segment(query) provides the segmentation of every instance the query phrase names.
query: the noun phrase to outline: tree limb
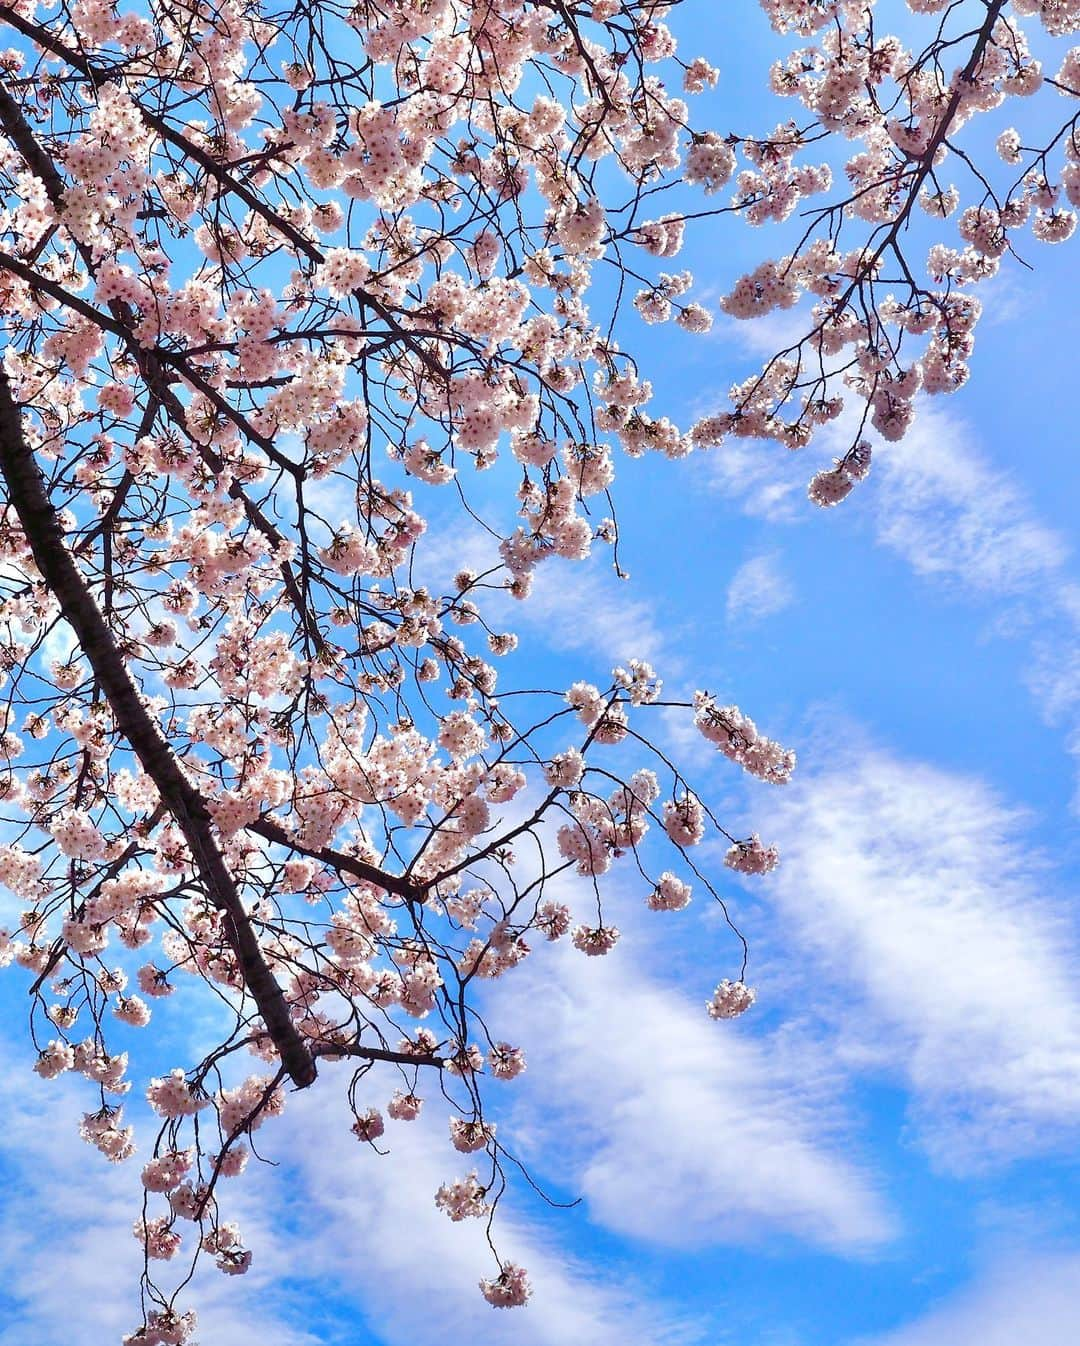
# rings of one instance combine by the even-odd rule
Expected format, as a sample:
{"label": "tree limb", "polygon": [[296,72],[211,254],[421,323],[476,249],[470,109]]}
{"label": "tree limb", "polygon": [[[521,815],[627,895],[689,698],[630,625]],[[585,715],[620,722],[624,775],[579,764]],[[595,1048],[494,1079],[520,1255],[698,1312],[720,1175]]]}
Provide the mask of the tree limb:
{"label": "tree limb", "polygon": [[302,1089],[316,1078],[315,1061],[292,1021],[286,1000],[263,956],[238,891],[215,838],[204,799],[191,784],[147,709],[86,581],[72,559],[41,472],[22,431],[21,417],[5,373],[0,369],[0,468],[12,505],[25,532],[37,566],[68,624],[72,627],[106,697],[118,727],[135,752],[189,846],[197,873],[214,905],[224,913],[224,932],[238,961],[244,984],[254,999],[289,1077]]}

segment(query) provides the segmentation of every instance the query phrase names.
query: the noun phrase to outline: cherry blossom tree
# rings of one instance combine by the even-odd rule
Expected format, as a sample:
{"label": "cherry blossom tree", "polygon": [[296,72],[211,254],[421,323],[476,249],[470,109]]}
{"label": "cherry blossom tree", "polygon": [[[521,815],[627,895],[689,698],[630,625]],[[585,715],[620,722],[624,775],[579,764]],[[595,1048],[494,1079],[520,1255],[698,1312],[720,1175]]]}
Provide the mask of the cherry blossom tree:
{"label": "cherry blossom tree", "polygon": [[[904,435],[920,395],[948,394],[964,385],[981,306],[973,291],[1029,243],[1067,240],[1080,204],[1080,89],[1080,0],[761,0],[778,42],[767,85],[793,112],[772,130],[699,126],[692,104],[717,87],[719,52],[680,53],[673,4],[651,0],[368,0],[278,5],[247,0],[20,0],[2,4],[0,283],[7,343],[0,372],[0,842],[0,881],[24,909],[0,936],[0,961],[26,969],[37,1074],[86,1077],[82,1137],[114,1163],[137,1153],[122,1096],[143,1092],[161,1125],[141,1138],[145,1318],[125,1341],[150,1345],[190,1340],[195,1318],[174,1292],[195,1256],[242,1274],[253,1256],[229,1215],[226,1182],[245,1169],[253,1132],[282,1111],[290,1088],[347,1091],[369,1074],[385,1089],[384,1109],[354,1105],[357,1142],[372,1145],[435,1094],[451,1101],[447,1181],[433,1197],[451,1219],[491,1219],[513,1151],[484,1111],[488,1093],[526,1068],[522,1047],[503,1040],[478,988],[564,936],[585,956],[605,955],[619,939],[605,885],[619,868],[656,912],[684,909],[694,889],[720,900],[693,848],[722,836],[731,869],[761,875],[778,863],[774,847],[732,834],[660,743],[658,716],[683,716],[722,754],[768,784],[787,781],[795,756],[703,690],[680,702],[640,660],[614,670],[608,685],[531,687],[515,636],[491,624],[498,599],[528,600],[534,571],[619,545],[612,490],[617,454],[680,457],[744,436],[799,450],[827,425],[843,451],[808,487],[816,504],[837,505],[869,471],[872,443]],[[707,333],[713,318],[675,263],[687,230],[738,229],[740,219],[782,239],[718,303],[735,320],[784,311],[793,339],[732,390],[727,408],[684,424],[631,353],[642,320]],[[473,473],[493,468],[507,508],[482,522],[500,541],[493,569],[423,568],[425,516],[449,499],[467,522]],[[212,1051],[151,1077],[116,1039],[152,1040],[156,1003],[175,994],[215,1005],[222,1031]],[[752,1004],[743,938],[732,927],[732,966],[693,985],[713,1019],[736,1017]],[[497,1257],[481,1292],[497,1308],[526,1302],[527,1271]],[[585,897],[576,916],[560,898],[569,874]],[[475,1168],[454,1177],[454,1151]]]}

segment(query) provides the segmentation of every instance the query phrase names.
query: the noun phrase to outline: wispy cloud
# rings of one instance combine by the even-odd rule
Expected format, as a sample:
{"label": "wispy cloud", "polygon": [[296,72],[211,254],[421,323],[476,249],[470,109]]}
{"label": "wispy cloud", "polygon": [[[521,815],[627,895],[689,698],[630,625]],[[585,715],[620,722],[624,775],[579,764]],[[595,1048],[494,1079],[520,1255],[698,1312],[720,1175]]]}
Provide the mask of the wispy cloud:
{"label": "wispy cloud", "polygon": [[828,768],[804,778],[773,805],[769,834],[781,844],[785,861],[771,885],[786,934],[812,952],[817,999],[832,1015],[854,1059],[867,1060],[905,1079],[924,1138],[940,1162],[960,1169],[1052,1145],[1080,1125],[1080,1004],[1075,985],[1075,942],[1064,901],[1048,896],[1048,867],[1025,845],[1025,817],[1002,803],[980,781],[863,748],[836,755]]}
{"label": "wispy cloud", "polygon": [[788,454],[773,444],[729,438],[703,455],[704,469],[709,485],[726,498],[737,502],[744,514],[771,522],[792,522],[813,508],[806,498],[806,479],[810,474],[802,463],[792,463]]}
{"label": "wispy cloud", "polygon": [[[113,1167],[76,1135],[77,1117],[95,1106],[88,1086],[67,1079],[45,1083],[28,1073],[28,1062],[3,1050],[4,1070],[19,1072],[20,1086],[5,1090],[0,1101],[5,1199],[0,1212],[0,1262],[9,1270],[0,1289],[3,1346],[31,1346],[62,1341],[68,1346],[103,1346],[134,1330],[139,1323],[138,1285],[143,1253],[131,1224],[141,1210],[140,1160]],[[287,1279],[290,1261],[282,1241],[275,1236],[273,1211],[262,1209],[238,1186],[233,1214],[239,1216],[250,1245],[258,1249],[252,1271],[240,1281],[207,1267],[184,1297],[185,1304],[197,1306],[203,1342],[259,1341],[260,1346],[319,1346],[318,1338],[306,1329],[303,1301],[289,1302]]]}
{"label": "wispy cloud", "polygon": [[651,602],[635,594],[633,583],[619,580],[605,558],[573,566],[543,566],[537,573],[533,594],[522,609],[523,623],[542,630],[549,645],[560,652],[591,652],[613,663],[635,657],[655,662],[661,670],[670,673],[677,659],[671,650],[673,632],[663,629]]}
{"label": "wispy cloud", "polygon": [[[743,1025],[715,1024],[703,1012],[709,985],[695,1001],[659,982],[636,962],[625,940],[608,959],[586,960],[570,948],[559,952],[502,1013],[529,1051],[545,1090],[531,1096],[530,1123],[536,1130],[539,1162],[553,1153],[570,1166],[594,1220],[619,1233],[652,1242],[698,1247],[755,1241],[766,1234],[788,1233],[835,1252],[860,1253],[887,1240],[894,1224],[866,1174],[843,1151],[834,1077],[826,1061],[805,1043],[786,1042],[782,1035],[763,1041],[747,1036]],[[543,1004],[542,1031],[536,1008]]]}
{"label": "wispy cloud", "polygon": [[[453,1224],[433,1204],[437,1186],[477,1166],[450,1148],[444,1123],[432,1114],[418,1123],[392,1124],[386,1138],[392,1154],[380,1157],[349,1135],[346,1109],[328,1104],[325,1092],[321,1099],[302,1095],[283,1124],[287,1151],[296,1157],[285,1177],[293,1208],[302,1211],[297,1237],[308,1273],[361,1307],[388,1344],[465,1339],[479,1346],[562,1346],[569,1342],[619,1346],[631,1336],[645,1346],[684,1346],[697,1336],[692,1324],[636,1291],[632,1278],[581,1264],[558,1247],[554,1237],[572,1228],[573,1216],[556,1212],[546,1231],[503,1206],[493,1233],[501,1256],[527,1266],[535,1294],[529,1307],[508,1313],[494,1310],[479,1295],[478,1280],[491,1275],[496,1264],[481,1220]],[[440,1106],[437,1097],[428,1104],[430,1115]]]}
{"label": "wispy cloud", "polygon": [[[377,1340],[390,1344],[466,1338],[478,1346],[560,1346],[568,1342],[621,1346],[631,1335],[645,1346],[686,1346],[700,1339],[696,1326],[677,1309],[650,1302],[631,1282],[580,1264],[558,1247],[551,1227],[545,1231],[505,1207],[496,1229],[500,1254],[526,1264],[535,1286],[535,1301],[526,1309],[502,1314],[483,1302],[477,1282],[497,1267],[480,1220],[454,1225],[433,1204],[437,1186],[469,1169],[468,1161],[450,1147],[444,1118],[389,1126],[390,1156],[377,1154],[351,1136],[343,1092],[328,1078],[312,1093],[291,1095],[284,1117],[260,1141],[277,1166],[250,1165],[246,1175],[222,1188],[223,1218],[237,1220],[255,1257],[249,1274],[229,1279],[207,1265],[180,1298],[181,1307],[197,1309],[201,1340],[216,1343],[256,1341],[267,1346],[323,1346],[330,1341],[352,1341],[358,1312],[373,1325]],[[139,1320],[137,1290],[142,1251],[130,1228],[141,1207],[140,1161],[111,1167],[75,1135],[82,1085],[64,1080],[45,1084],[31,1077],[24,1089],[8,1091],[0,1102],[6,1200],[0,1215],[0,1259],[17,1272],[0,1289],[3,1346],[32,1346],[61,1340],[73,1346],[101,1346],[134,1329]],[[183,1275],[179,1261],[157,1267],[164,1284]],[[382,1104],[392,1086],[384,1077],[382,1091],[368,1085],[371,1101]]]}
{"label": "wispy cloud", "polygon": [[[921,397],[913,427],[899,443],[876,444],[870,482],[858,488],[829,521],[838,528],[859,527],[868,517],[877,543],[900,556],[916,574],[959,599],[994,605],[995,633],[1032,641],[1031,669],[1027,681],[1043,719],[1065,727],[1065,750],[1080,758],[1080,694],[1077,690],[1077,633],[1080,629],[1080,586],[1070,572],[1071,551],[1067,539],[1041,519],[1021,481],[991,462],[966,421],[938,399]],[[731,439],[703,458],[709,483],[736,503],[743,512],[774,524],[800,522],[813,513],[801,487],[821,459],[842,453],[858,429],[853,407],[820,433],[812,460],[801,454],[797,463],[772,445]]]}
{"label": "wispy cloud", "polygon": [[[914,426],[900,442],[875,445],[874,466],[868,486],[857,489],[834,518],[862,513],[871,502],[877,541],[902,556],[917,574],[952,580],[977,595],[1020,594],[1064,568],[1070,549],[1060,534],[1040,521],[1026,493],[1011,474],[995,468],[980,449],[966,421],[933,399],[919,398]],[[814,457],[793,456],[768,443],[730,439],[704,457],[713,487],[736,499],[744,512],[774,522],[791,522],[812,512],[805,500],[805,483],[823,456],[839,455],[849,446],[858,426],[854,405],[819,434]]]}
{"label": "wispy cloud", "polygon": [[1039,520],[1025,494],[1009,474],[994,469],[979,451],[965,422],[933,401],[921,399],[913,429],[900,441],[882,448],[875,459],[879,482],[876,494],[878,540],[903,556],[918,574],[958,580],[973,591],[996,595],[1017,593],[1061,569],[1069,555],[1066,540]]}
{"label": "wispy cloud", "polygon": [[1016,1255],[991,1267],[973,1285],[955,1293],[911,1323],[871,1339],[863,1339],[859,1346],[1005,1346],[1028,1339],[1042,1346],[1074,1346],[1080,1336],[1080,1254],[1031,1255]]}
{"label": "wispy cloud", "polygon": [[[1050,725],[1063,728],[1065,733],[1064,746],[1071,756],[1080,761],[1080,640],[1076,639],[1075,630],[1080,630],[1080,619],[1070,631],[1042,633],[1034,642],[1026,673],[1027,684],[1040,709],[1043,718]],[[1073,812],[1080,812],[1080,786],[1073,799]]]}
{"label": "wispy cloud", "polygon": [[[913,430],[901,441],[880,451],[875,499],[877,540],[902,556],[917,574],[952,586],[961,593],[983,601],[1009,602],[1008,614],[997,628],[1002,634],[1026,636],[1032,643],[1027,682],[1043,720],[1064,727],[1064,750],[1080,759],[1080,694],[1076,675],[1080,662],[1080,587],[1069,573],[1070,549],[1064,537],[1041,521],[1022,487],[1012,475],[995,469],[981,453],[966,423],[943,407],[923,399]],[[1080,811],[1080,790],[1073,806]]]}
{"label": "wispy cloud", "polygon": [[[653,661],[670,673],[675,664],[673,632],[665,629],[652,604],[632,581],[621,580],[614,571],[610,550],[598,543],[593,556],[578,563],[553,557],[536,567],[531,597],[522,603],[502,594],[484,594],[481,606],[489,622],[501,622],[514,631],[530,631],[534,641],[540,637],[547,652],[591,654],[611,665],[632,657]],[[425,583],[444,583],[455,571],[466,568],[481,573],[500,564],[497,542],[477,527],[464,532],[458,525],[452,532],[435,531],[421,539],[417,549],[416,576]]]}
{"label": "wispy cloud", "polygon": [[766,553],[751,558],[739,567],[727,588],[727,615],[730,622],[753,623],[781,612],[794,601],[794,592],[791,584],[781,567],[777,553]]}
{"label": "wispy cloud", "polygon": [[[721,311],[717,312],[710,337],[712,341],[722,341],[750,355],[767,359],[797,343],[814,324],[806,306],[792,310],[778,310],[750,319],[736,319]],[[701,302],[717,306],[722,295],[720,291],[707,291],[701,297]]]}

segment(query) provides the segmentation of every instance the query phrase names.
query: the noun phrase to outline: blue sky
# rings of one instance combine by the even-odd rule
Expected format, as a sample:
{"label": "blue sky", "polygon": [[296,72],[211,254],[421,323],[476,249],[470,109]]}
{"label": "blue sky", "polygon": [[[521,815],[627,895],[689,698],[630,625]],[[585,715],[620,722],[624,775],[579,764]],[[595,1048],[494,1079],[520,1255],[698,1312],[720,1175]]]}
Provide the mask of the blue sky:
{"label": "blue sky", "polygon": [[[541,1346],[681,1346],[734,1342],[773,1346],[1003,1346],[1022,1334],[1048,1346],[1080,1340],[1080,1228],[1075,1150],[1080,1116],[1080,995],[1076,982],[1080,728],[1080,574],[1072,544],[1080,485],[1073,381],[1080,330],[1073,249],[1032,249],[1033,273],[1009,265],[988,285],[969,386],[926,405],[907,440],[881,450],[868,483],[827,514],[805,500],[805,483],[830,454],[742,442],[678,462],[621,461],[617,487],[626,583],[614,578],[603,557],[539,574],[534,600],[511,613],[539,680],[560,687],[581,676],[602,683],[612,664],[633,654],[650,658],[674,691],[704,686],[739,704],[800,757],[796,781],[783,790],[751,784],[688,740],[683,748],[722,801],[733,831],[779,842],[784,862],[768,879],[721,887],[749,941],[759,1004],[735,1024],[709,1022],[702,1002],[734,957],[730,939],[704,902],[663,927],[614,879],[612,903],[625,937],[605,961],[556,950],[500,985],[491,1010],[529,1054],[530,1070],[497,1110],[500,1130],[565,1209],[547,1207],[518,1182],[501,1208],[500,1249],[529,1265],[536,1298],[513,1315],[488,1309],[475,1286],[491,1270],[481,1231],[449,1225],[431,1198],[454,1164],[437,1121],[391,1126],[385,1158],[355,1144],[332,1083],[292,1100],[267,1149],[279,1166],[259,1168],[236,1187],[235,1209],[256,1252],[252,1274],[239,1282],[200,1272],[192,1293],[206,1345],[335,1346],[358,1342]],[[13,1033],[1,1047],[10,1084],[0,1105],[1,1346],[107,1341],[136,1324],[135,1167],[112,1169],[78,1141],[72,1121],[87,1103],[74,1083],[43,1083],[30,1073],[30,1049]],[[708,339],[635,326],[634,349],[662,370],[655,411],[686,421],[753,369],[777,332],[720,321]],[[723,127],[768,128],[757,88],[777,46],[757,5],[736,5],[719,54],[683,22],[684,49],[718,60]],[[704,226],[689,247],[699,295],[718,295],[775,240],[724,223]],[[163,1051],[183,1059],[212,1026],[168,1004]],[[483,555],[483,539],[456,530],[437,502],[429,548]],[[26,991],[17,971],[2,982],[11,1024],[20,1024]],[[701,968],[701,996],[687,994],[686,964]]]}

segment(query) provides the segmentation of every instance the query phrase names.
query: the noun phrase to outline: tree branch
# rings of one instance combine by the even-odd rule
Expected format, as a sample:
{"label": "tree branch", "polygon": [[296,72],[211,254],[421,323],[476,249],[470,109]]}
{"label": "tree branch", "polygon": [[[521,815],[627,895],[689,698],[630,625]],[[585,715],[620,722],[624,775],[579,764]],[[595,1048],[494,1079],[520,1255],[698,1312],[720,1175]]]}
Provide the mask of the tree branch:
{"label": "tree branch", "polygon": [[389,873],[356,857],[328,847],[310,848],[297,841],[286,829],[268,817],[262,817],[248,824],[246,830],[253,832],[267,840],[307,857],[318,860],[329,868],[349,873],[409,902],[422,901],[425,888],[432,886]]}
{"label": "tree branch", "polygon": [[40,470],[22,431],[21,417],[5,373],[0,369],[0,468],[12,505],[25,532],[37,566],[68,624],[72,627],[106,697],[118,727],[131,746],[180,829],[192,853],[195,869],[214,905],[224,913],[224,931],[238,962],[244,983],[254,999],[285,1068],[298,1088],[312,1084],[316,1074],[313,1056],[292,1022],[286,1000],[263,956],[234,881],[214,837],[205,801],[188,780],[145,705],[86,581],[72,560]]}

